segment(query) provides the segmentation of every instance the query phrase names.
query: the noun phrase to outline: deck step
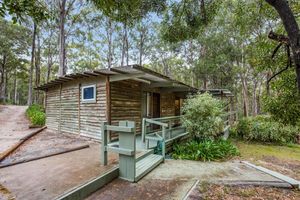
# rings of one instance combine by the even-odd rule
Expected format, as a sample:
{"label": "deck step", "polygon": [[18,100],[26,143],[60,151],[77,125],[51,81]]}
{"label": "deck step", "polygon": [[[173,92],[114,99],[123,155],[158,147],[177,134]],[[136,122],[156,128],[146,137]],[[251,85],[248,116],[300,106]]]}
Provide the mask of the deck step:
{"label": "deck step", "polygon": [[154,150],[152,149],[148,149],[150,150],[147,150],[140,152],[136,155],[136,162],[137,162],[154,153]]}
{"label": "deck step", "polygon": [[162,162],[163,162],[163,156],[154,154],[151,154],[147,156],[140,160],[136,163],[136,176],[135,181],[137,182],[139,180],[148,173],[150,172]]}

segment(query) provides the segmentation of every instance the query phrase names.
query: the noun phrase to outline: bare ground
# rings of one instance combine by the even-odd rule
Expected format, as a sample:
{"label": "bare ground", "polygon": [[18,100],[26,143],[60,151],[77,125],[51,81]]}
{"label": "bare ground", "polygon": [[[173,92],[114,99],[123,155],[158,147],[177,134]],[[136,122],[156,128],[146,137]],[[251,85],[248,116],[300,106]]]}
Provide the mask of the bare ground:
{"label": "bare ground", "polygon": [[259,165],[269,169],[273,170],[291,177],[297,180],[300,180],[300,161],[296,160],[284,159],[284,160],[276,158],[277,157],[271,156],[262,156],[264,157],[260,160],[258,160],[255,162]]}
{"label": "bare ground", "polygon": [[192,193],[189,195],[188,200],[217,200],[221,199],[236,200],[276,200],[300,200],[300,192],[296,190],[279,188],[267,187],[259,186],[261,187],[253,186],[230,186],[210,184],[204,183],[200,183],[197,187],[193,189]]}
{"label": "bare ground", "polygon": [[27,106],[20,106],[4,105],[0,105],[0,155],[9,148],[19,141],[21,138],[35,130],[36,129],[29,129],[29,122],[25,115],[25,113]]}
{"label": "bare ground", "polygon": [[[113,167],[117,164],[117,154],[110,154],[109,163],[106,167],[100,164],[100,152],[101,144],[81,138],[75,135],[64,135],[44,130],[44,131],[38,134],[27,141],[6,159],[5,158],[4,163],[9,163],[38,156],[84,144],[88,144],[91,146],[85,149],[37,160],[0,169],[0,200],[9,200],[14,199],[27,200],[32,200],[53,199],[68,190],[102,174]],[[33,130],[28,128],[29,123],[25,116],[26,107],[18,106],[4,106],[0,105],[0,148],[5,151],[10,145],[12,145],[25,135]]]}
{"label": "bare ground", "polygon": [[30,159],[36,158],[36,157],[48,155],[53,153],[57,153],[77,147],[89,144],[89,143],[93,144],[94,143],[83,138],[77,137],[73,135],[60,134],[53,132],[49,131],[46,129],[28,140],[14,152],[6,158],[1,162],[0,161],[0,166],[17,162],[21,162]]}
{"label": "bare ground", "polygon": [[[123,199],[121,200],[141,199],[145,200],[156,199],[175,199],[173,200],[182,199],[186,195],[197,179],[198,180],[210,182],[227,181],[253,181],[282,182],[277,179],[245,165],[238,161],[220,162],[205,162],[182,160],[166,160],[166,161],[150,173],[137,183],[131,183],[120,180],[116,180],[106,186],[90,196],[86,200],[99,200],[105,199],[116,200]],[[196,199],[200,199],[199,195]]]}

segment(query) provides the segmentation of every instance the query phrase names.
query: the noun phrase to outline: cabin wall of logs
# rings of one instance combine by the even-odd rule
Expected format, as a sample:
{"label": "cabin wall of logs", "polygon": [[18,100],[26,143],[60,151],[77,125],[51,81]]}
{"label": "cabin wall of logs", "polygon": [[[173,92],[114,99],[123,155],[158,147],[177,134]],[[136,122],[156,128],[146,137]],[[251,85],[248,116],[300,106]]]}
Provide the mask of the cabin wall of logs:
{"label": "cabin wall of logs", "polygon": [[[105,76],[99,76],[97,77],[92,77],[80,78],[60,84],[60,85],[48,88],[46,92],[46,125],[50,130],[62,133],[72,133],[97,139],[101,139],[101,122],[106,121],[110,121],[112,125],[117,123],[122,120],[126,120],[135,121],[138,134],[141,130],[142,112],[142,94],[143,88],[141,82],[130,80],[110,82],[110,99],[107,98],[107,80]],[[170,92],[168,93],[160,93],[160,113],[162,117],[175,115],[175,94]],[[92,84],[96,84],[96,102],[90,103],[82,102],[81,91],[83,86],[91,85]],[[159,92],[159,88],[155,88],[155,92]]]}
{"label": "cabin wall of logs", "polygon": [[[87,78],[84,78],[60,84],[61,85],[51,88],[46,91],[46,124],[48,129],[62,133],[71,133],[89,137],[97,139],[101,139],[101,127],[100,123],[103,121],[106,121],[106,106],[105,79],[102,77],[91,77]],[[86,85],[90,85],[95,83],[96,87],[96,102],[90,103],[83,103],[81,96],[81,88]]]}

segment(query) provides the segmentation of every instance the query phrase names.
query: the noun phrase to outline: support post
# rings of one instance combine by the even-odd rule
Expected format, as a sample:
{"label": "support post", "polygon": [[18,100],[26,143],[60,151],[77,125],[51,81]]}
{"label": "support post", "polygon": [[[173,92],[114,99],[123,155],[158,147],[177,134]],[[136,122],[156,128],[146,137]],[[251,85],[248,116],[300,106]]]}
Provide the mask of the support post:
{"label": "support post", "polygon": [[101,135],[102,140],[101,151],[101,162],[103,165],[107,165],[108,156],[107,149],[108,139],[107,132],[106,128],[107,122],[101,122],[101,133],[102,137]]}
{"label": "support post", "polygon": [[[111,92],[110,88],[111,90],[110,83],[110,78],[107,74],[106,79],[106,119],[108,124],[111,125]],[[109,130],[108,132],[109,138],[108,136],[109,143],[111,140],[111,135]]]}
{"label": "support post", "polygon": [[145,143],[146,129],[146,120],[144,117],[142,120],[142,142]]}
{"label": "support post", "polygon": [[[135,182],[136,170],[136,165],[135,152],[134,155],[129,155],[119,154],[119,160],[120,178],[133,182]],[[135,138],[136,134],[135,127],[135,122],[131,121],[120,121],[118,126],[125,127],[123,126],[128,127],[135,129],[131,133],[127,132],[128,133],[120,132],[119,135],[119,148],[123,149],[127,149],[136,152],[136,143]]]}
{"label": "support post", "polygon": [[165,134],[166,130],[165,126],[162,126],[162,135],[163,139],[162,142],[162,154],[164,160],[165,157]]}

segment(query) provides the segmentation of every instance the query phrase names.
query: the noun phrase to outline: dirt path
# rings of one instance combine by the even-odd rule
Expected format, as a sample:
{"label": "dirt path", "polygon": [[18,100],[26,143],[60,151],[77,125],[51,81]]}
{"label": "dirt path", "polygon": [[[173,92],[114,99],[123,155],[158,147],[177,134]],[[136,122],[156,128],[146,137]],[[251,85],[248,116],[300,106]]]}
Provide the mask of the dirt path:
{"label": "dirt path", "polygon": [[166,161],[150,173],[137,183],[131,183],[117,179],[87,198],[87,200],[96,200],[101,199],[106,200],[117,200],[121,197],[124,199],[136,200],[141,199],[146,200],[154,199],[171,200],[183,199],[183,198],[195,183],[197,180],[209,182],[216,182],[227,181],[231,182],[238,181],[260,181],[273,182],[271,181],[281,182],[281,181],[268,175],[247,166],[239,161],[217,162],[203,162],[183,160],[166,160]]}
{"label": "dirt path", "polygon": [[22,106],[4,105],[0,105],[0,154],[2,153],[17,142],[19,141],[19,139],[35,130],[36,129],[30,129],[28,128],[29,124],[29,122],[25,115],[25,113],[27,106]]}

